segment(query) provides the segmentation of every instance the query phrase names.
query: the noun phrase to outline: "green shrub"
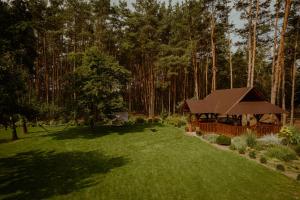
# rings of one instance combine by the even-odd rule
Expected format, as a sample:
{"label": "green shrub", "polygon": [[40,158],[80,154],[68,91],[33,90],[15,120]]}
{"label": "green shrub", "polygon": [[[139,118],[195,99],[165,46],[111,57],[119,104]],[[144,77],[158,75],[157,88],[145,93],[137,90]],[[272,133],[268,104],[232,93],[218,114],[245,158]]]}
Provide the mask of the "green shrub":
{"label": "green shrub", "polygon": [[300,144],[300,132],[298,128],[294,126],[283,126],[280,131],[279,133],[279,137],[283,138],[284,142],[285,140],[287,144],[291,144],[295,145]]}
{"label": "green shrub", "polygon": [[297,159],[297,158],[296,154],[294,150],[288,147],[280,145],[276,145],[278,146],[271,147],[267,149],[266,155],[273,158],[276,158],[283,161],[289,161]]}
{"label": "green shrub", "polygon": [[257,143],[255,131],[254,133],[252,130],[248,129],[247,130],[247,131],[241,136],[245,138],[247,146],[251,148],[254,148],[252,147],[256,146]]}
{"label": "green shrub", "polygon": [[285,171],[285,167],[281,164],[277,164],[276,167],[277,170],[281,171]]}
{"label": "green shrub", "polygon": [[255,151],[250,151],[249,153],[249,157],[253,159],[257,158],[256,157],[256,155]]}
{"label": "green shrub", "polygon": [[296,179],[298,181],[300,181],[300,175],[299,173]]}
{"label": "green shrub", "polygon": [[237,136],[239,137],[236,137],[232,138],[231,143],[235,149],[239,149],[248,147],[247,146],[247,144],[245,138],[246,137]]}
{"label": "green shrub", "polygon": [[231,143],[231,138],[224,135],[219,135],[216,140],[216,143],[220,145],[222,145],[229,146]]}
{"label": "green shrub", "polygon": [[247,148],[243,147],[239,149],[238,150],[239,154],[245,154],[246,150],[246,149]]}
{"label": "green shrub", "polygon": [[173,116],[169,116],[165,119],[166,123],[172,125],[176,127],[180,127],[186,125],[186,121],[185,117],[177,115],[171,115]]}
{"label": "green shrub", "polygon": [[129,120],[124,122],[123,121],[123,126],[130,126],[134,125],[134,121]]}
{"label": "green shrub", "polygon": [[138,124],[143,124],[147,121],[142,117],[138,117],[135,119],[135,123]]}
{"label": "green shrub", "polygon": [[152,122],[153,124],[153,118],[149,118],[148,117],[147,122],[151,124]]}
{"label": "green shrub", "polygon": [[260,163],[266,164],[267,163],[267,159],[266,158],[262,156],[260,159]]}
{"label": "green shrub", "polygon": [[161,121],[160,118],[155,117],[154,119],[153,117],[153,123],[159,123]]}
{"label": "green shrub", "polygon": [[236,150],[236,148],[231,142],[231,145],[229,147],[230,150]]}
{"label": "green shrub", "polygon": [[160,114],[160,118],[164,120],[165,119],[168,117],[168,113],[167,112],[163,112]]}
{"label": "green shrub", "polygon": [[205,134],[201,137],[204,137],[202,138],[210,142],[211,143],[216,143],[216,141],[219,136],[220,135],[212,133],[210,134]]}
{"label": "green shrub", "polygon": [[300,155],[300,145],[299,143],[296,147],[295,145],[295,151],[299,157]]}

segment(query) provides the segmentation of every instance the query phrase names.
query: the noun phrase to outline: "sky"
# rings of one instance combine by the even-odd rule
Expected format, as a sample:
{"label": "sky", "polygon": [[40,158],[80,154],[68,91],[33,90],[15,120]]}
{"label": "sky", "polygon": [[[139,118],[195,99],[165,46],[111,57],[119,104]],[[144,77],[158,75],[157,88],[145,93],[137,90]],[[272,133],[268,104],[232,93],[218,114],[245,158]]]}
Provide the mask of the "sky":
{"label": "sky", "polygon": [[[230,14],[230,20],[233,25],[234,23],[235,28],[239,28],[243,26],[244,22],[240,20],[240,13],[234,9],[233,9],[231,13]],[[241,39],[236,33],[232,33],[231,37],[233,44],[241,40]],[[136,2],[134,1],[136,0],[126,0],[129,7],[130,8],[132,8],[132,3]],[[232,47],[232,51],[234,52],[238,49],[237,48],[234,44]],[[112,4],[117,4],[119,0],[111,0]],[[172,4],[173,2],[174,4],[183,0],[172,0]],[[168,0],[160,0],[163,1],[168,2]]]}

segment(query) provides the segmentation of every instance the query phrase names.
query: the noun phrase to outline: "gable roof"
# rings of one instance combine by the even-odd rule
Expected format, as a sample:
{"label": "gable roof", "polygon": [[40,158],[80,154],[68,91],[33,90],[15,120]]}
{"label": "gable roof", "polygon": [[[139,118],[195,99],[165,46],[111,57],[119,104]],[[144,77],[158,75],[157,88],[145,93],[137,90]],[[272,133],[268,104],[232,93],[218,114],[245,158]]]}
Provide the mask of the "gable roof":
{"label": "gable roof", "polygon": [[229,89],[217,90],[213,92],[202,100],[186,100],[186,103],[191,113],[206,113],[227,114],[251,114],[274,113],[281,113],[286,112],[277,106],[273,105],[266,101],[262,94],[254,88],[235,88],[233,89]]}

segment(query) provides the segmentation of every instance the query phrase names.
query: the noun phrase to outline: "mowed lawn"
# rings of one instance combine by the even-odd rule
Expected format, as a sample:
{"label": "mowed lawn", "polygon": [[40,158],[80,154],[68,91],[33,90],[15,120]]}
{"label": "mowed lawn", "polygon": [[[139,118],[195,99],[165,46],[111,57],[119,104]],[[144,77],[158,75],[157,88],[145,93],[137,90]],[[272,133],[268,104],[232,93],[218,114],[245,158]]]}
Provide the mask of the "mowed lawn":
{"label": "mowed lawn", "polygon": [[300,199],[300,183],[229,151],[223,151],[215,148],[197,138],[186,136],[182,129],[164,125],[138,125],[129,127],[98,127],[94,132],[85,127],[72,127],[66,128],[62,127],[48,128],[48,133],[40,128],[31,128],[27,137],[19,132],[20,140],[15,142],[7,141],[11,134],[1,129],[0,136],[0,199],[80,199],[131,200],[160,199],[165,200],[184,199],[219,200],[226,199],[231,200],[240,199],[259,200],[276,199],[280,200],[295,199]]}

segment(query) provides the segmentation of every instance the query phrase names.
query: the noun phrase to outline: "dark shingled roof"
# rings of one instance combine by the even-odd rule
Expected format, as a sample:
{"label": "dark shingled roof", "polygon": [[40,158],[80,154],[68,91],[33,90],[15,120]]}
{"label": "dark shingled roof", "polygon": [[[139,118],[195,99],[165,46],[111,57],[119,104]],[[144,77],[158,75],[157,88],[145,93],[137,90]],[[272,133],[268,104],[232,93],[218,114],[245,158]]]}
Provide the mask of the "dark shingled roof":
{"label": "dark shingled roof", "polygon": [[191,113],[206,113],[227,114],[276,114],[286,112],[279,107],[267,102],[263,96],[259,91],[254,88],[235,88],[233,89],[229,89],[217,90],[212,93],[202,100],[186,100],[186,104],[189,109]]}

